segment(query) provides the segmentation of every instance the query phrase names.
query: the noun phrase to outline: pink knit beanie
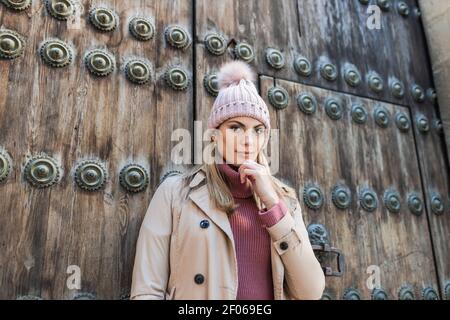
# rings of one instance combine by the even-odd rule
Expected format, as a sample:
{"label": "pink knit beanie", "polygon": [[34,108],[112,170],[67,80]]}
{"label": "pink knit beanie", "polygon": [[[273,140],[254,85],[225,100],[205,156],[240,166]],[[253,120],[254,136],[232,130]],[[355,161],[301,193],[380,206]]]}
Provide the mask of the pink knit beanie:
{"label": "pink knit beanie", "polygon": [[255,81],[255,76],[249,65],[242,61],[237,60],[224,64],[220,69],[218,75],[218,80],[219,92],[214,102],[208,121],[208,128],[213,129],[219,127],[221,123],[233,117],[246,116],[254,118],[260,121],[270,130],[270,118],[267,105],[258,93],[253,81]]}

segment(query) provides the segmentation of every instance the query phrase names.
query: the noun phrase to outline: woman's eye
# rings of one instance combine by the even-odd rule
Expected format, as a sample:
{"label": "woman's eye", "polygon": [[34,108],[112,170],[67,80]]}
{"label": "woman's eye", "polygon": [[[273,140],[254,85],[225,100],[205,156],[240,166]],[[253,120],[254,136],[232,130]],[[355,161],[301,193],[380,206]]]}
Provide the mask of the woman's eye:
{"label": "woman's eye", "polygon": [[264,128],[257,128],[256,130],[257,134],[262,134],[264,132]]}
{"label": "woman's eye", "polygon": [[241,128],[238,126],[232,126],[231,129],[235,132],[236,132]]}

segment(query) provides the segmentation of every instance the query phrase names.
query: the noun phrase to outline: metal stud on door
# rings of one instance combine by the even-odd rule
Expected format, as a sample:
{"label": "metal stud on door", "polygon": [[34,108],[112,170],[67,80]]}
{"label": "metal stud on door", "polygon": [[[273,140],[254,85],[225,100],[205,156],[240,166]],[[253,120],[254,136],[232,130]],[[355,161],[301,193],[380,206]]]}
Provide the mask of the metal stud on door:
{"label": "metal stud on door", "polygon": [[46,0],[45,2],[47,11],[50,15],[56,19],[60,20],[65,21],[71,16],[75,13],[75,0]]}
{"label": "metal stud on door", "polygon": [[5,59],[13,59],[17,58],[21,56],[24,50],[25,46],[25,41],[23,37],[18,33],[12,30],[6,29],[0,29],[0,58]]}
{"label": "metal stud on door", "polygon": [[0,148],[0,183],[5,182],[8,178],[11,172],[12,168],[12,162],[11,158],[6,150],[1,147]]}
{"label": "metal stud on door", "polygon": [[191,44],[192,41],[190,36],[186,29],[181,26],[177,25],[173,25],[166,28],[164,32],[165,37],[168,44],[175,48],[183,50],[187,49]]}
{"label": "metal stud on door", "polygon": [[330,276],[341,277],[345,270],[345,259],[343,253],[338,249],[330,246],[328,232],[324,225],[315,223],[308,225],[307,229],[310,242],[315,253],[320,263],[324,261],[326,256],[330,255],[336,255],[336,260],[337,264],[335,269],[332,267],[326,266],[322,266],[325,276]]}
{"label": "metal stud on door", "polygon": [[269,89],[268,93],[268,97],[269,101],[273,107],[274,106],[277,109],[283,109],[287,107],[289,102],[289,95],[287,91],[283,87],[277,86]]}
{"label": "metal stud on door", "polygon": [[255,57],[253,49],[251,45],[245,42],[240,42],[235,46],[234,50],[234,53],[237,58],[249,63],[253,61]]}
{"label": "metal stud on door", "polygon": [[129,29],[131,34],[138,40],[142,41],[146,41],[151,40],[154,36],[155,32],[155,28],[151,20],[143,17],[135,17],[130,21],[129,25]]}
{"label": "metal stud on door", "polygon": [[299,56],[301,57],[297,57],[294,62],[294,70],[300,75],[304,77],[308,77],[311,75],[312,71],[312,67],[310,62],[307,58],[303,57]]}
{"label": "metal stud on door", "polygon": [[4,5],[10,9],[17,11],[23,11],[29,8],[31,4],[31,0],[1,0],[1,1]]}
{"label": "metal stud on door", "polygon": [[332,190],[332,201],[337,208],[342,209],[346,209],[350,207],[351,203],[351,194],[350,189],[346,186],[340,185],[336,185]]}
{"label": "metal stud on door", "polygon": [[207,34],[204,40],[207,50],[214,55],[219,56],[225,53],[227,48],[227,42],[226,38],[222,34],[216,33]]}
{"label": "metal stud on door", "polygon": [[325,103],[325,110],[327,115],[333,120],[338,120],[342,118],[343,112],[343,108],[342,103],[338,100],[334,98],[328,98]]}

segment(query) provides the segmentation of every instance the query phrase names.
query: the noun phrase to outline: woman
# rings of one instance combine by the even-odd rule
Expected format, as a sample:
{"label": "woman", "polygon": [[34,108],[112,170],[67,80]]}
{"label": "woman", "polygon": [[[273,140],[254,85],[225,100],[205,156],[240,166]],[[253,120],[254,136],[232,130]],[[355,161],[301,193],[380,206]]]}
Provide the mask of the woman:
{"label": "woman", "polygon": [[208,121],[208,128],[215,129],[212,135],[214,161],[199,166],[182,175],[169,176],[158,187],[148,208],[138,238],[130,299],[253,299],[257,300],[284,299],[320,299],[325,286],[324,273],[311,247],[295,191],[271,175],[263,150],[269,140],[270,120],[267,106],[256,90],[253,72],[245,62],[235,61],[223,65],[218,74],[219,91]]}

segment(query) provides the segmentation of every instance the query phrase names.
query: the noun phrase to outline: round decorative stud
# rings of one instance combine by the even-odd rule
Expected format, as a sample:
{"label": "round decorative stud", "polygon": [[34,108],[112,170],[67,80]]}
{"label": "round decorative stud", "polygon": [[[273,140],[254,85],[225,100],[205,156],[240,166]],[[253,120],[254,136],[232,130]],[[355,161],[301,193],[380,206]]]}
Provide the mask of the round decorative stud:
{"label": "round decorative stud", "polygon": [[272,105],[274,107],[278,109],[283,109],[287,107],[289,102],[289,95],[287,91],[287,90],[282,87],[278,86],[277,86],[270,88],[268,92],[268,97],[269,101]]}
{"label": "round decorative stud", "polygon": [[219,56],[225,53],[227,48],[227,42],[226,38],[222,35],[217,33],[213,33],[206,35],[204,40],[205,44],[206,47],[209,52],[214,55]]}
{"label": "round decorative stud", "polygon": [[303,194],[303,198],[305,205],[309,208],[313,210],[319,210],[322,206],[324,201],[324,197],[322,192],[320,188],[314,185],[307,185],[304,189]]}
{"label": "round decorative stud", "polygon": [[383,106],[379,106],[375,108],[374,113],[374,117],[376,124],[382,128],[384,128],[388,127],[390,121],[389,116],[389,112]]}
{"label": "round decorative stud", "polygon": [[436,104],[437,102],[437,94],[435,89],[433,88],[428,88],[426,94],[427,98],[432,104]]}
{"label": "round decorative stud", "polygon": [[129,164],[124,167],[120,172],[119,179],[121,185],[129,192],[136,193],[144,190],[148,186],[149,182],[149,176],[145,168],[138,164]]}
{"label": "round decorative stud", "polygon": [[129,292],[125,292],[127,293],[122,293],[119,298],[121,300],[130,300],[130,296],[131,296]]}
{"label": "round decorative stud", "polygon": [[361,300],[361,296],[358,290],[354,288],[349,288],[344,291],[343,298],[345,300]]}
{"label": "round decorative stud", "polygon": [[376,93],[380,93],[383,90],[384,86],[383,81],[379,75],[374,73],[369,75],[368,80],[369,87],[372,91]]}
{"label": "round decorative stud", "polygon": [[395,121],[397,126],[401,131],[405,132],[409,130],[410,126],[410,122],[407,116],[404,112],[397,112],[395,117]]}
{"label": "round decorative stud", "polygon": [[320,72],[323,78],[329,81],[335,81],[337,78],[338,74],[337,69],[335,65],[331,63],[325,63],[320,66]]}
{"label": "round decorative stud", "polygon": [[308,115],[310,115],[316,112],[317,108],[317,103],[315,98],[311,94],[305,93],[304,94],[300,94],[297,98],[297,104],[301,111]]}
{"label": "round decorative stud", "polygon": [[435,193],[431,194],[431,211],[437,215],[442,215],[444,212],[444,203],[441,196],[439,194]]}
{"label": "round decorative stud", "polygon": [[404,285],[399,289],[398,298],[400,300],[415,300],[415,295],[413,290],[411,286],[409,285]]}
{"label": "round decorative stud", "polygon": [[334,300],[333,295],[331,293],[324,291],[322,295],[320,300]]}
{"label": "round decorative stud", "polygon": [[423,204],[421,199],[417,194],[413,193],[408,196],[408,207],[413,214],[417,216],[419,216],[422,214],[423,208]]}
{"label": "round decorative stud", "polygon": [[82,293],[77,293],[73,298],[73,300],[96,300],[96,298],[94,294],[85,292],[80,292]]}
{"label": "round decorative stud", "polygon": [[170,66],[166,71],[164,75],[164,78],[166,82],[169,86],[170,87],[175,90],[185,90],[189,85],[190,81],[186,70],[183,68],[179,66]]}
{"label": "round decorative stud", "polygon": [[370,188],[366,188],[362,190],[361,191],[359,197],[359,202],[361,206],[365,211],[372,212],[376,210],[378,206],[378,202],[376,193],[371,189]]}
{"label": "round decorative stud", "polygon": [[342,209],[346,209],[350,207],[351,203],[351,193],[349,188],[345,186],[340,185],[336,185],[332,190],[332,201],[337,208]]}
{"label": "round decorative stud", "polygon": [[0,148],[0,183],[6,181],[12,169],[12,162],[11,158],[6,150]]}
{"label": "round decorative stud", "polygon": [[309,77],[311,75],[312,71],[312,66],[310,62],[307,58],[303,57],[299,56],[301,57],[297,57],[294,62],[294,70],[300,75],[305,77]]}
{"label": "round decorative stud", "polygon": [[284,56],[282,52],[276,49],[272,48],[268,48],[266,51],[266,56],[265,54],[266,61],[270,66],[276,69],[280,69],[284,67],[285,65],[285,60]]}
{"label": "round decorative stud", "polygon": [[386,292],[383,288],[374,288],[371,293],[371,299],[374,300],[388,300],[388,296]]}
{"label": "round decorative stud", "polygon": [[31,4],[31,0],[1,0],[1,1],[7,8],[18,11],[22,11],[27,9],[29,8]]}
{"label": "round decorative stud", "polygon": [[400,196],[398,192],[394,190],[386,190],[383,197],[385,207],[392,213],[396,214],[400,212],[401,207],[401,203]]}
{"label": "round decorative stud", "polygon": [[330,242],[328,233],[324,225],[316,223],[313,223],[308,225],[307,230],[310,242],[313,245],[329,245]]}
{"label": "round decorative stud", "polygon": [[64,67],[68,65],[72,62],[73,58],[73,51],[71,47],[65,42],[60,40],[54,39],[56,40],[49,40],[43,43],[40,48],[40,53],[41,57],[45,63],[52,67],[60,68]]}
{"label": "round decorative stud", "polygon": [[112,73],[115,69],[115,60],[114,56],[105,50],[96,49],[87,53],[85,57],[85,64],[88,70],[95,76],[104,77]]}
{"label": "round decorative stud", "polygon": [[133,59],[129,61],[128,61],[125,66],[125,72],[127,79],[128,79],[132,82],[138,84],[144,84],[148,82],[150,80],[151,76],[151,70],[149,65],[146,61],[139,59]]}
{"label": "round decorative stud", "polygon": [[184,50],[185,49],[191,44],[191,39],[189,34],[182,26],[176,25],[172,25],[174,26],[168,26],[165,30],[164,32],[166,40],[169,44],[170,45],[175,48]]}
{"label": "round decorative stud", "polygon": [[39,297],[40,296],[30,295],[21,295],[16,298],[16,300],[43,300],[43,298]]}
{"label": "round decorative stud", "polygon": [[16,32],[6,29],[0,29],[0,58],[7,59],[13,59],[19,57],[23,53],[25,45],[25,41],[23,37]]}
{"label": "round decorative stud", "polygon": [[338,120],[342,118],[343,114],[343,109],[342,105],[337,99],[333,98],[328,98],[325,103],[325,110],[327,115],[333,120]]}
{"label": "round decorative stud", "polygon": [[45,3],[47,11],[51,16],[59,20],[65,21],[71,16],[75,13],[75,4],[73,0],[46,0]]}
{"label": "round decorative stud", "polygon": [[246,62],[250,62],[254,60],[254,52],[252,46],[247,43],[243,42],[239,42],[235,47],[234,49],[234,53],[237,58],[242,60]]}
{"label": "round decorative stud", "polygon": [[398,99],[402,99],[404,96],[405,91],[404,86],[400,81],[396,80],[391,83],[390,88],[392,96],[393,96]]}
{"label": "round decorative stud", "polygon": [[82,189],[89,191],[94,191],[98,190],[104,186],[106,182],[108,177],[107,172],[102,162],[95,160],[86,160],[78,164],[75,170],[75,180],[78,186]]}
{"label": "round decorative stud", "polygon": [[443,134],[443,128],[442,121],[439,119],[435,119],[433,122],[433,126],[435,130],[436,130],[438,134]]}
{"label": "round decorative stud", "polygon": [[61,173],[57,161],[53,158],[44,154],[31,157],[26,163],[24,170],[24,178],[33,186],[39,188],[44,188],[49,187],[59,182]]}
{"label": "round decorative stud", "polygon": [[118,17],[116,13],[112,10],[104,7],[100,7],[94,8],[89,12],[89,19],[93,26],[99,30],[104,32],[108,32],[114,30],[118,25]]}
{"label": "round decorative stud", "polygon": [[444,290],[444,299],[446,300],[450,300],[450,282],[446,284]]}
{"label": "round decorative stud", "polygon": [[218,84],[217,74],[216,73],[206,74],[203,80],[203,83],[206,90],[209,94],[215,97],[217,96],[219,91]]}
{"label": "round decorative stud", "polygon": [[434,288],[430,287],[424,287],[422,291],[422,296],[423,300],[439,300],[439,297],[437,293]]}
{"label": "round decorative stud", "polygon": [[419,8],[415,7],[417,8],[414,8],[413,13],[414,11],[414,15],[418,18],[421,17],[422,14]]}
{"label": "round decorative stud", "polygon": [[421,115],[420,115],[416,118],[416,122],[418,129],[421,133],[425,133],[429,132],[430,128],[428,120],[425,116]]}
{"label": "round decorative stud", "polygon": [[352,67],[348,67],[350,68],[346,68],[344,72],[344,78],[347,84],[353,87],[358,87],[361,82],[361,76],[359,72],[356,68]]}
{"label": "round decorative stud", "polygon": [[362,124],[366,123],[368,118],[368,114],[363,105],[361,104],[356,104],[354,105],[353,106],[351,112],[352,119],[355,123]]}
{"label": "round decorative stud", "polygon": [[411,93],[415,101],[421,103],[425,101],[425,94],[424,89],[420,86],[416,84],[415,84],[411,86]]}
{"label": "round decorative stud", "polygon": [[401,1],[397,3],[397,9],[398,13],[404,17],[408,17],[410,12],[410,11],[409,7],[407,3],[403,1]]}
{"label": "round decorative stud", "polygon": [[155,28],[153,24],[149,19],[142,17],[135,17],[130,21],[129,25],[129,29],[131,34],[138,40],[142,41],[146,41],[151,40],[154,36],[155,32]]}
{"label": "round decorative stud", "polygon": [[377,0],[377,4],[381,9],[381,10],[385,11],[389,11],[389,10],[391,6],[390,0]]}

